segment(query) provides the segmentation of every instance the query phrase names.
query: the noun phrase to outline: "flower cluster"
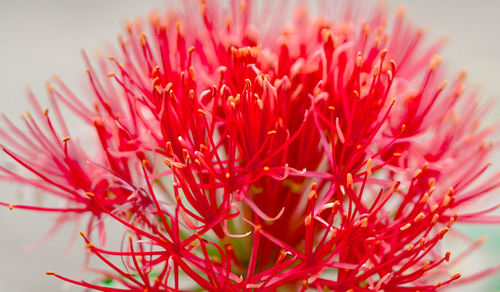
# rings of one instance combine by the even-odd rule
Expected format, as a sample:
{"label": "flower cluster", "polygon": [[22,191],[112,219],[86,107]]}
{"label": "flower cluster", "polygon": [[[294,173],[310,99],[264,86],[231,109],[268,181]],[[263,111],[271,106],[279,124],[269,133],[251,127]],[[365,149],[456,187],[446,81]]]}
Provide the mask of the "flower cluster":
{"label": "flower cluster", "polygon": [[[32,112],[22,116],[26,128],[22,130],[5,117],[5,127],[0,130],[3,151],[32,174],[27,176],[1,166],[1,178],[33,186],[57,198],[62,203],[56,207],[3,204],[11,209],[25,209],[58,213],[57,226],[69,220],[87,220],[85,232],[81,232],[89,254],[98,258],[110,268],[96,271],[103,276],[94,282],[75,280],[54,272],[46,272],[71,283],[100,291],[171,291],[203,289],[210,291],[261,291],[315,289],[322,291],[433,291],[442,286],[484,277],[494,269],[462,277],[448,269],[452,256],[441,248],[442,240],[454,231],[454,223],[500,223],[500,218],[490,214],[498,205],[479,209],[476,203],[500,184],[500,175],[483,176],[490,164],[487,160],[492,148],[493,129],[478,124],[486,109],[477,103],[475,93],[464,90],[465,72],[447,82],[438,54],[442,42],[427,46],[421,30],[411,25],[400,10],[390,23],[383,7],[363,11],[361,3],[350,3],[341,8],[331,4],[317,3],[324,16],[311,16],[305,6],[296,7],[291,18],[283,16],[290,10],[285,1],[231,1],[226,6],[220,1],[201,1],[197,9],[187,0],[182,11],[151,15],[148,23],[130,22],[109,59],[99,59],[94,65],[84,56],[91,93],[88,101],[80,100],[60,79],[54,78],[48,88],[52,109],[43,109],[31,94]],[[64,120],[62,106],[81,119],[94,134],[92,139],[76,140]],[[105,249],[106,226],[103,219],[120,224],[124,230],[121,250]],[[102,277],[115,283],[113,289],[104,283]]]}

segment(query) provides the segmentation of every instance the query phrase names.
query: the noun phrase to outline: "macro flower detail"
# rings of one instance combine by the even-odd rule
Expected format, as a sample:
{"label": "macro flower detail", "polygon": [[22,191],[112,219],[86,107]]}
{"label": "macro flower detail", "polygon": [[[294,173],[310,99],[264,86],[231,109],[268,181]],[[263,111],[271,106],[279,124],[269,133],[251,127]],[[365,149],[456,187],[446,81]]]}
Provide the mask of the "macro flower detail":
{"label": "macro flower detail", "polygon": [[[22,116],[24,129],[5,118],[0,133],[2,150],[30,174],[0,166],[0,178],[32,186],[61,202],[55,207],[0,203],[12,210],[23,209],[59,214],[48,236],[68,221],[85,221],[81,234],[88,256],[98,258],[108,269],[84,268],[99,275],[91,283],[49,270],[47,274],[76,285],[99,291],[306,291],[428,291],[481,279],[496,272],[500,266],[463,275],[451,271],[451,266],[464,258],[483,241],[475,242],[460,255],[442,248],[443,241],[458,234],[455,223],[500,223],[500,218],[492,214],[500,205],[478,205],[500,185],[500,174],[488,174],[489,157],[494,148],[494,129],[479,124],[487,108],[479,102],[476,93],[464,89],[465,71],[449,79],[438,55],[443,43],[428,44],[422,31],[407,21],[402,9],[393,18],[381,7],[364,7],[360,1],[343,5],[320,2],[317,15],[304,6],[293,6],[284,1],[199,1],[184,1],[180,10],[151,14],[148,21],[130,22],[107,58],[99,58],[93,63],[84,53],[89,90],[88,99],[78,98],[58,76],[53,78],[47,88],[52,108],[44,110],[30,92],[32,111]],[[63,116],[69,113],[79,118],[91,134],[85,140],[74,137]],[[106,248],[107,221],[121,226],[123,237],[120,249]]]}

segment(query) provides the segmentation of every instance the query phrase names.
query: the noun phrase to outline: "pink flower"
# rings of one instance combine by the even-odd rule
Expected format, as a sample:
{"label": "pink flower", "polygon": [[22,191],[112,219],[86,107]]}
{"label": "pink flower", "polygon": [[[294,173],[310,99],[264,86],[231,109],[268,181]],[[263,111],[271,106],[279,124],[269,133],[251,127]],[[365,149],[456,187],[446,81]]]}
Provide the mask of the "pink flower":
{"label": "pink flower", "polygon": [[[433,291],[442,286],[475,280],[497,271],[498,267],[465,277],[450,272],[451,253],[440,250],[442,240],[454,231],[454,223],[500,223],[500,218],[488,214],[500,206],[496,205],[477,210],[475,203],[500,184],[500,175],[483,176],[489,166],[492,130],[478,125],[485,108],[475,102],[475,94],[463,90],[464,73],[446,83],[438,54],[441,42],[425,47],[422,31],[409,24],[400,11],[388,29],[386,12],[380,8],[362,14],[356,4],[348,4],[336,18],[310,16],[305,6],[298,6],[290,24],[285,17],[264,17],[270,11],[286,14],[287,3],[263,2],[259,10],[251,1],[231,1],[228,8],[215,1],[201,1],[199,15],[185,2],[184,13],[153,14],[147,24],[130,23],[112,58],[98,60],[98,71],[85,56],[92,97],[89,103],[80,100],[57,78],[49,88],[55,119],[30,96],[36,118],[27,114],[25,133],[8,120],[0,135],[7,145],[1,148],[33,175],[23,176],[1,167],[3,178],[34,186],[65,201],[64,207],[49,208],[1,203],[9,207],[61,213],[63,217],[91,213],[86,232],[81,233],[89,252],[109,266],[108,270],[89,269],[115,281],[120,288],[110,288],[101,282],[89,283],[46,272],[71,283],[101,291],[174,291],[200,288],[211,291],[272,291],[282,287],[290,290],[379,291]],[[91,242],[96,221],[101,242],[106,234],[103,217],[124,226],[124,243],[121,250],[107,250]],[[96,132],[94,141],[74,141],[59,109],[61,103]],[[86,153],[89,144],[98,149],[94,157]],[[322,12],[337,11],[323,3]]]}

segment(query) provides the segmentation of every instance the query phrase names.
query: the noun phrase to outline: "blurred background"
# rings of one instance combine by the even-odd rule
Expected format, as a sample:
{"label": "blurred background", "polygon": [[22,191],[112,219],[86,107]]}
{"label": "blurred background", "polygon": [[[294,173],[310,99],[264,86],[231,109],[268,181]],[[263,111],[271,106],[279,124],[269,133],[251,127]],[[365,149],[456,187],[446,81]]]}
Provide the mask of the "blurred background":
{"label": "blurred background", "polygon": [[[25,92],[28,85],[41,101],[42,107],[46,105],[45,81],[53,74],[58,74],[77,92],[82,86],[85,75],[80,52],[83,47],[91,56],[102,48],[105,40],[115,41],[125,21],[147,13],[153,9],[164,9],[169,5],[167,0],[89,0],[83,1],[43,0],[22,0],[14,1],[0,0],[0,110],[14,120],[29,107]],[[441,0],[399,1],[387,1],[392,10],[398,5],[408,6],[407,13],[412,21],[425,29],[432,38],[447,36],[448,43],[442,55],[452,74],[466,68],[470,86],[479,86],[483,96],[498,99],[497,104],[488,120],[500,121],[500,29],[500,0],[467,1]],[[68,253],[61,254],[69,241],[61,234],[74,231],[72,226],[67,226],[33,252],[25,252],[21,249],[39,239],[50,228],[52,217],[23,211],[9,212],[7,208],[0,208],[0,291],[59,291],[68,289],[61,281],[45,276],[45,270],[55,270],[71,277],[77,274],[82,264],[83,249],[79,238]],[[476,253],[464,269],[476,271],[500,262],[500,227],[466,227],[462,228],[475,239],[486,233],[490,238],[481,252]],[[15,185],[0,181],[2,201],[21,201],[23,192],[31,192]],[[500,289],[500,276],[473,287],[478,291],[496,291]],[[470,291],[473,286],[467,286],[453,291]],[[494,164],[500,164],[500,154],[493,158]],[[6,157],[1,155],[0,163],[7,166]],[[72,288],[68,291],[80,291]]]}

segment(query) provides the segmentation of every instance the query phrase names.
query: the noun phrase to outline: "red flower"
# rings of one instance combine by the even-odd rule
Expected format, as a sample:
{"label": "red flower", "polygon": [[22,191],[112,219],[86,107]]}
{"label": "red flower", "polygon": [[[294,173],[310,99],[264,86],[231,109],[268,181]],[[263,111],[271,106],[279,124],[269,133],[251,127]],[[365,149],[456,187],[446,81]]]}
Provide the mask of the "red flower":
{"label": "red flower", "polygon": [[[201,288],[212,291],[272,291],[278,288],[347,291],[432,291],[461,277],[449,273],[450,252],[441,252],[440,244],[456,222],[500,223],[500,218],[488,214],[499,205],[477,211],[474,203],[500,184],[500,175],[478,180],[490,165],[486,160],[491,150],[491,130],[478,125],[484,109],[475,103],[475,95],[463,90],[464,73],[447,85],[437,54],[442,44],[425,47],[422,32],[407,22],[400,11],[388,29],[385,11],[376,9],[365,15],[352,3],[333,19],[309,16],[305,7],[299,7],[291,23],[281,23],[284,17],[267,19],[268,12],[286,8],[285,1],[273,7],[273,2],[261,3],[260,12],[251,1],[232,1],[228,10],[218,3],[201,1],[201,15],[196,17],[188,1],[183,13],[151,16],[148,30],[139,23],[128,24],[126,35],[119,38],[119,50],[108,60],[99,60],[99,73],[87,59],[89,83],[93,92],[92,107],[81,101],[58,79],[49,89],[59,130],[55,129],[49,114],[32,99],[38,121],[28,114],[26,134],[6,120],[8,129],[0,132],[2,139],[11,146],[1,148],[35,176],[27,178],[2,167],[3,178],[32,185],[63,199],[66,207],[56,208],[3,204],[10,207],[71,214],[92,213],[86,233],[81,232],[89,251],[109,266],[109,271],[93,270],[117,282],[121,290],[103,284],[72,280],[53,272],[46,272],[72,283],[101,291],[165,291]],[[107,218],[121,224],[129,241],[118,252],[95,246],[86,234],[92,235],[95,219]],[[74,142],[58,108],[61,102],[95,131],[97,140]],[[82,150],[97,145],[96,155],[91,157]],[[496,270],[492,269],[469,277],[472,281]],[[123,265],[115,264],[113,257],[122,258]],[[334,11],[326,3],[321,12]],[[104,240],[105,230],[101,222],[100,237]]]}

